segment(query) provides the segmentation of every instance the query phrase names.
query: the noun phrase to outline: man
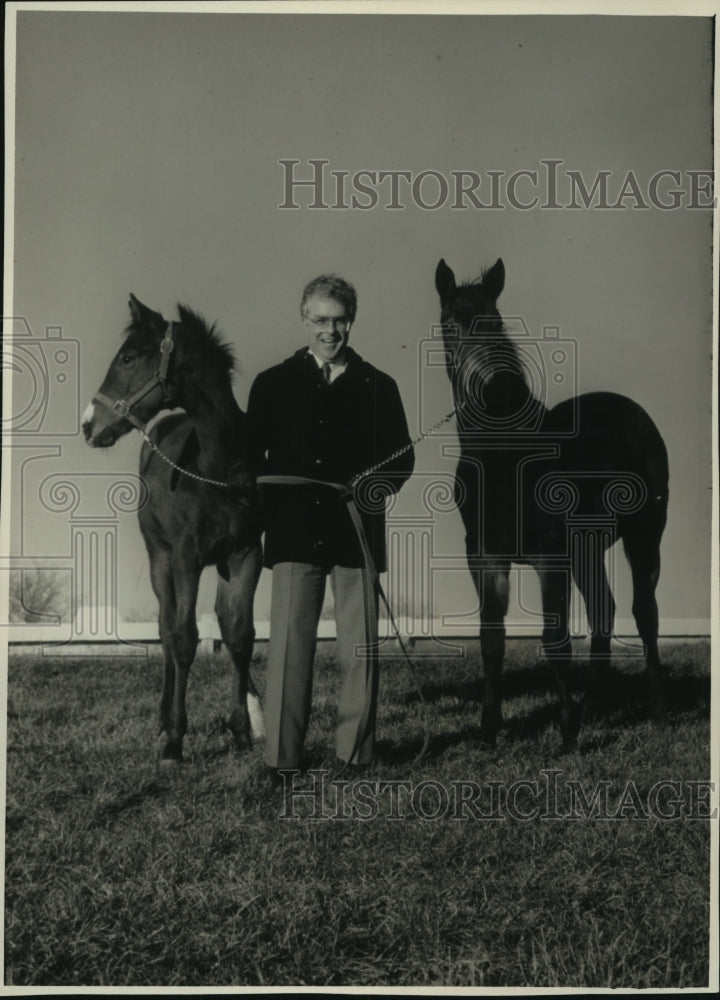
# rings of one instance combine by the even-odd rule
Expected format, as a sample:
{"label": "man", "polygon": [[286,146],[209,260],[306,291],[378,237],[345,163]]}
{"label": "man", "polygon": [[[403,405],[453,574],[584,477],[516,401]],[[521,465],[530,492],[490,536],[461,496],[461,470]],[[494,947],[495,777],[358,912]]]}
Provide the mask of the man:
{"label": "man", "polygon": [[[301,768],[302,750],[309,720],[316,636],[328,574],[334,594],[338,660],[341,672],[335,752],[340,763],[364,767],[373,759],[377,694],[377,590],[365,567],[365,557],[344,494],[328,485],[263,485],[262,490],[265,521],[264,565],[273,569],[270,636],[265,703],[267,740],[266,757],[271,781],[279,784],[278,769]],[[347,345],[358,301],[353,285],[334,275],[322,275],[306,285],[300,309],[307,344],[284,362],[259,374],[251,389],[248,406],[248,432],[255,474],[293,476],[347,486],[355,477],[402,449],[407,449],[360,482],[354,492],[371,557],[378,573],[386,569],[385,497],[397,491],[413,470],[414,456],[402,403],[394,380],[365,361]]]}

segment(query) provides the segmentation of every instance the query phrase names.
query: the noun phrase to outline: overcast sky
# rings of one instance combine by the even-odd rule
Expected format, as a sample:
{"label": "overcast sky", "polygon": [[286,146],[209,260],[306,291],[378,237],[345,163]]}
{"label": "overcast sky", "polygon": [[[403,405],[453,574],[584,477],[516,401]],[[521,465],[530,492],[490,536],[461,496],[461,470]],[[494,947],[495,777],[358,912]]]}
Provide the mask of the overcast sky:
{"label": "overcast sky", "polygon": [[[235,394],[243,407],[255,374],[286,357],[304,341],[297,305],[305,282],[333,269],[357,284],[360,310],[350,341],[359,353],[397,379],[414,435],[440,418],[453,405],[445,373],[429,364],[426,343],[439,316],[433,274],[441,255],[463,280],[503,256],[508,280],[500,305],[511,330],[557,327],[578,354],[577,374],[547,388],[552,403],[577,390],[608,389],[632,396],[652,414],[669,447],[672,497],[658,594],[662,619],[708,619],[710,558],[712,233],[707,181],[712,165],[712,22],[704,17],[393,16],[49,11],[17,12],[16,168],[13,315],[25,317],[37,342],[61,327],[72,377],[57,383],[56,345],[31,348],[46,357],[53,395],[42,427],[16,416],[11,527],[13,552],[38,559],[70,555],[70,510],[46,496],[62,475],[80,485],[86,517],[102,517],[109,483],[136,472],[140,441],[135,432],[109,452],[91,451],[76,432],[77,417],[99,385],[126,323],[129,291],[170,319],[179,300],[219,323],[239,360]],[[155,610],[144,551],[134,514],[119,514],[118,608]],[[449,483],[454,470],[452,433],[417,447],[418,476],[404,489],[390,520],[398,528],[427,513],[421,497],[432,477]],[[432,574],[440,613],[471,613],[476,601],[463,567]],[[432,518],[434,559],[463,553],[458,513],[448,504]],[[311,160],[326,160],[320,209],[309,187],[291,189],[288,209],[287,164],[296,159],[295,178],[311,178]],[[570,207],[577,191],[579,176],[587,189],[604,176],[607,207]],[[33,413],[34,378],[18,371],[12,413]],[[631,617],[625,570],[618,570],[619,618]],[[396,198],[379,171],[398,171]],[[471,195],[456,195],[459,171],[466,187],[481,179]],[[205,582],[200,610],[212,608],[212,586]],[[263,582],[257,608],[266,611],[267,581]]]}

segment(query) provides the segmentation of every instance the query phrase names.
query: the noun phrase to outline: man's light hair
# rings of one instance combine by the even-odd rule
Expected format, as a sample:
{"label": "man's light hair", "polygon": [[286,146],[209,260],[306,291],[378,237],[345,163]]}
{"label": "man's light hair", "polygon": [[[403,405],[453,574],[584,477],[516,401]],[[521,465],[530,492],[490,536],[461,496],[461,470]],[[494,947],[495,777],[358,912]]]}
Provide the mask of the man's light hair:
{"label": "man's light hair", "polygon": [[301,316],[306,319],[306,303],[313,295],[317,294],[334,299],[343,305],[346,317],[350,322],[354,322],[357,309],[357,294],[353,284],[334,274],[326,274],[313,279],[304,289],[300,308]]}

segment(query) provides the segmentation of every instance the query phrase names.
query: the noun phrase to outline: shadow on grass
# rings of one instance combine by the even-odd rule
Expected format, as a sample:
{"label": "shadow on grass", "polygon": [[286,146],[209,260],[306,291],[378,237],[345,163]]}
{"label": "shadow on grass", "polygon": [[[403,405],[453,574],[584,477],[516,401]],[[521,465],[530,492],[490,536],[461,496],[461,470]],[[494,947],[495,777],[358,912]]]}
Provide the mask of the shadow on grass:
{"label": "shadow on grass", "polygon": [[[614,725],[636,725],[653,718],[650,706],[648,677],[645,671],[626,673],[610,668],[603,675],[596,687],[591,688],[585,711],[585,721],[611,719]],[[675,673],[666,673],[662,676],[661,689],[664,713],[660,722],[672,723],[682,718],[686,721],[709,720],[711,688],[710,677]]]}
{"label": "shadow on grass", "polygon": [[[710,688],[710,677],[674,672],[664,672],[662,683],[667,713],[673,714],[695,711],[699,717],[709,718]],[[596,696],[602,706],[610,710],[626,707],[635,702],[642,707],[647,699],[648,682],[645,669],[630,673],[611,666],[603,672],[600,685],[601,697]],[[555,697],[558,692],[558,683],[553,670],[546,664],[540,663],[535,666],[516,668],[502,674],[503,697],[506,702],[524,696],[549,694]],[[425,702],[432,703],[455,698],[461,701],[482,701],[484,683],[481,676],[476,679],[469,678],[423,681],[421,686]],[[405,705],[419,702],[419,695],[414,689],[396,695],[394,701]],[[579,664],[574,678],[579,691],[589,676],[588,664]]]}
{"label": "shadow on grass", "polygon": [[[543,702],[509,717],[507,711],[503,730],[504,738],[516,742],[537,739],[559,720],[559,696],[557,679],[548,664],[540,663],[535,666],[511,669],[503,677],[504,704],[509,707],[514,700],[530,696],[544,698]],[[592,696],[586,699],[584,726],[590,721],[612,721],[613,728],[637,725],[651,718],[648,695],[648,682],[645,670],[625,671],[610,666],[591,690]],[[663,722],[670,724],[680,719],[709,720],[711,690],[710,677],[673,671],[663,674],[662,689],[665,712]],[[457,702],[482,705],[483,681],[465,678],[445,682],[433,680],[422,685],[423,695],[431,716],[429,724],[432,729],[432,717],[461,714]],[[463,743],[482,744],[479,724],[462,726],[451,733],[431,735],[425,759],[439,757],[452,747]],[[390,764],[405,764],[415,759],[422,746],[422,738],[401,746],[380,742],[377,749],[380,759]],[[394,698],[395,703],[406,706],[420,703],[417,691],[407,691]],[[578,664],[577,682],[582,684],[587,676],[588,664]],[[594,747],[584,741],[583,751]],[[488,745],[488,753],[495,751]]]}
{"label": "shadow on grass", "polygon": [[[422,738],[409,740],[399,744],[383,739],[377,740],[376,751],[376,757],[380,765],[396,766],[405,765],[415,762],[422,749],[424,740]],[[440,757],[450,749],[465,742],[482,745],[479,725],[465,727],[452,733],[431,735],[427,749],[422,761],[430,761]],[[487,745],[487,751],[489,755],[494,754],[494,749]]]}
{"label": "shadow on grass", "polygon": [[[554,675],[547,665],[540,663],[533,666],[517,668],[505,671],[502,677],[502,683],[505,700],[531,694],[555,693],[557,685]],[[484,683],[481,671],[474,678],[465,677],[456,679],[422,681],[423,698],[428,702],[435,702],[455,697],[463,701],[482,701]],[[418,700],[417,691],[409,691],[398,699],[407,704]]]}
{"label": "shadow on grass", "polygon": [[[512,718],[506,721],[501,732],[503,742],[521,743],[538,738],[557,722],[559,705],[555,703],[547,703],[536,707],[519,717]],[[435,734],[431,733],[426,752],[422,759],[428,761],[442,757],[448,750],[466,743],[476,749],[480,747],[485,751],[490,759],[502,751],[482,740],[480,724],[463,726],[450,733]],[[377,755],[380,762],[391,765],[402,765],[414,762],[422,748],[424,738],[417,738],[399,745],[386,740],[378,740]],[[432,718],[429,723],[432,729]]]}
{"label": "shadow on grass", "polygon": [[169,787],[167,783],[154,779],[145,782],[137,789],[112,801],[99,806],[95,809],[95,820],[101,823],[114,820],[123,814],[144,806],[148,800],[161,800],[166,799],[169,793]]}

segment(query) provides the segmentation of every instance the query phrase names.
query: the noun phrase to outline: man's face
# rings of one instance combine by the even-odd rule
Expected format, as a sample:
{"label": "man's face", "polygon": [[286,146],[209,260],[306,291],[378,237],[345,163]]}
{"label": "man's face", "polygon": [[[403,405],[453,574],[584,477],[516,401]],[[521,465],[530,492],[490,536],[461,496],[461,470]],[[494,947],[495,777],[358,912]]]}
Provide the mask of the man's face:
{"label": "man's face", "polygon": [[305,313],[303,321],[306,329],[310,348],[321,360],[329,362],[341,362],[348,342],[351,324],[347,318],[343,304],[335,299],[316,293],[309,298],[305,304]]}

